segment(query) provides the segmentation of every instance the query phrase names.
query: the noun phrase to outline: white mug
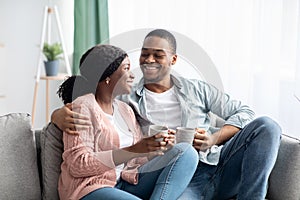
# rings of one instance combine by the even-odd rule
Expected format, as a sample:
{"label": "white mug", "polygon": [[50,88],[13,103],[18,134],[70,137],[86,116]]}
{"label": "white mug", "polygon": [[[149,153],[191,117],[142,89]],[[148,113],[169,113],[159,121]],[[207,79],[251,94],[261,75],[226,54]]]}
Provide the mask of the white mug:
{"label": "white mug", "polygon": [[196,132],[195,128],[181,127],[177,127],[176,130],[176,143],[180,143],[183,142],[191,144],[193,144],[194,137],[196,133]]}
{"label": "white mug", "polygon": [[[168,133],[168,127],[160,125],[151,125],[149,126],[148,137],[150,137],[159,133],[163,133],[167,135]],[[155,140],[160,141],[164,140],[162,139],[164,138],[158,138]]]}

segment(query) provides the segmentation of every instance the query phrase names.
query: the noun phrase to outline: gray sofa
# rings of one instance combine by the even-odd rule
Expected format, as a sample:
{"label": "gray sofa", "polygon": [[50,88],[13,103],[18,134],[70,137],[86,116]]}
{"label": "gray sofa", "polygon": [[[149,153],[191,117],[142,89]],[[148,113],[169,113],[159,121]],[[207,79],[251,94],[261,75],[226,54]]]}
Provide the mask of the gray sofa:
{"label": "gray sofa", "polygon": [[[0,116],[0,150],[1,158],[0,173],[1,177],[0,182],[0,199],[14,200],[15,199],[37,200],[42,199],[58,199],[57,186],[57,182],[60,171],[61,154],[63,148],[62,139],[62,134],[54,128],[53,124],[49,124],[42,129],[44,130],[33,131],[31,127],[31,119],[30,115],[23,113],[14,113]],[[269,185],[267,198],[271,200],[300,200],[300,140],[283,134],[278,157],[276,163],[269,180]],[[219,121],[215,121],[216,125]]]}

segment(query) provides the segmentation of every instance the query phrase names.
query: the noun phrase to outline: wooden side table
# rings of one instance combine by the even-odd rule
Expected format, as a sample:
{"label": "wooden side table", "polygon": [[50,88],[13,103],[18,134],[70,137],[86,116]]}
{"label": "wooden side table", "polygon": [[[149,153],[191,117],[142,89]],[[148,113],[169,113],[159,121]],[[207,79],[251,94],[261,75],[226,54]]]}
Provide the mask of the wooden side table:
{"label": "wooden side table", "polygon": [[[45,80],[46,82],[46,123],[50,122],[49,121],[49,117],[50,115],[49,111],[50,107],[50,102],[49,98],[50,98],[49,92],[50,86],[50,81],[59,80],[65,80],[68,75],[66,74],[59,74],[56,76],[40,76],[40,80]],[[34,95],[33,105],[32,112],[32,126],[34,123],[35,117],[36,103],[36,99],[37,95]],[[36,84],[36,88],[35,89],[37,93],[37,82]]]}

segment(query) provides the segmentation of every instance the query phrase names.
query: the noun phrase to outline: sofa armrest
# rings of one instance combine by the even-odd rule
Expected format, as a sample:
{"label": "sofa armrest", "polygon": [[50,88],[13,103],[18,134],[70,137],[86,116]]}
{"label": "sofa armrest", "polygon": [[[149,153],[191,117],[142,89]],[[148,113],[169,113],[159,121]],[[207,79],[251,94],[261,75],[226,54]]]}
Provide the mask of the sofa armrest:
{"label": "sofa armrest", "polygon": [[10,113],[6,115],[0,116],[0,158],[1,162],[0,169],[0,199],[41,199],[41,193],[40,182],[38,174],[36,145],[35,144],[35,136],[31,126],[31,118],[29,114],[25,113]]}
{"label": "sofa armrest", "polygon": [[267,198],[273,200],[300,200],[300,140],[286,135],[282,135],[281,142],[276,163],[271,173],[269,180],[269,185]]}

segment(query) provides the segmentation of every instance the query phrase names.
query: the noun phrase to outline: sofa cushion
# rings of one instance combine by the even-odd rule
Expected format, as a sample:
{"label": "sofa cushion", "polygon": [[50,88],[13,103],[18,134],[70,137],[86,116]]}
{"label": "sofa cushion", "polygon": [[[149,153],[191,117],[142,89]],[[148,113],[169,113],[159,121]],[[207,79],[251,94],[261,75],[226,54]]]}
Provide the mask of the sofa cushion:
{"label": "sofa cushion", "polygon": [[37,129],[39,130],[35,130],[35,135],[36,145],[37,157],[37,161],[39,173],[40,182],[40,186],[42,189],[42,178],[41,163],[41,153],[40,138],[41,130]]}
{"label": "sofa cushion", "polygon": [[12,113],[4,116],[0,116],[0,153],[1,157],[0,174],[0,199],[41,199],[40,181],[39,180],[37,160],[37,154],[35,146],[35,136],[31,126],[31,118],[29,114],[21,113]]}
{"label": "sofa cushion", "polygon": [[282,137],[277,159],[276,163],[271,173],[269,180],[268,198],[274,200],[296,200],[300,199],[300,164],[299,166],[300,160],[300,141],[297,139],[286,135],[282,135]]}
{"label": "sofa cushion", "polygon": [[42,177],[42,188],[43,186],[42,196],[44,200],[59,200],[58,189],[58,181],[60,173],[60,166],[62,162],[63,144],[62,136],[62,132],[51,123],[50,123],[45,127],[44,127],[40,135],[41,149],[41,155]]}

